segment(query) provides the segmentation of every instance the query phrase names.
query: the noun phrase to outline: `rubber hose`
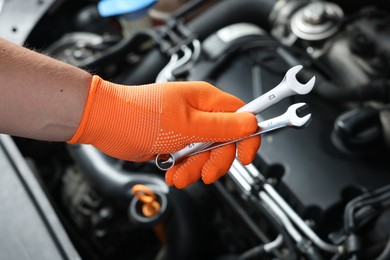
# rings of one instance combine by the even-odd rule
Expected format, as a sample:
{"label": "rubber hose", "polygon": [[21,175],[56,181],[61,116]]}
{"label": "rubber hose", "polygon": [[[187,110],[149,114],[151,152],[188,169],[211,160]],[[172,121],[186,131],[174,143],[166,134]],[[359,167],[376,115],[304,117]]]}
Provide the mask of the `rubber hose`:
{"label": "rubber hose", "polygon": [[253,23],[268,31],[270,30],[270,24],[269,17],[277,1],[275,0],[224,0],[226,1],[221,1],[205,11],[188,24],[188,28],[197,35],[198,39],[202,40],[211,34],[224,27],[236,23]]}
{"label": "rubber hose", "polygon": [[151,30],[145,29],[139,31],[134,34],[129,36],[122,39],[114,45],[110,47],[97,57],[92,57],[86,60],[81,64],[78,67],[85,69],[89,69],[98,67],[103,66],[117,62],[124,59],[124,58],[131,50],[135,49],[140,43],[149,39],[153,39],[157,43],[159,40],[157,34]]}
{"label": "rubber hose", "polygon": [[316,73],[309,69],[304,69],[298,75],[298,79],[304,82],[310,79],[314,74],[316,77],[316,85],[314,89],[315,93],[322,97],[332,101],[343,102],[350,102],[379,101],[388,102],[390,99],[390,83],[386,80],[376,80],[362,86],[354,88],[344,88],[344,86],[339,87],[333,83],[327,80],[318,73]]}
{"label": "rubber hose", "polygon": [[128,75],[121,79],[121,84],[130,85],[138,85],[145,84],[154,83],[159,73],[169,61],[169,57],[165,55],[158,50],[153,50],[144,57],[133,71]]}
{"label": "rubber hose", "polygon": [[165,260],[179,260],[186,259],[190,260],[203,259],[205,258],[204,251],[205,245],[202,244],[204,235],[202,225],[201,218],[198,214],[197,208],[193,200],[183,191],[171,188],[169,192],[169,196],[172,209],[172,214],[167,219],[166,225],[167,245],[166,255]]}
{"label": "rubber hose", "polygon": [[120,161],[117,160],[104,154],[92,146],[88,145],[67,145],[68,150],[75,161],[81,168],[88,181],[99,191],[106,197],[113,199],[116,202],[122,202],[127,205],[134,196],[131,190],[132,187],[137,184],[143,184],[154,190],[164,193],[168,193],[169,188],[163,177],[154,174],[139,172],[129,172],[122,169],[119,166]]}

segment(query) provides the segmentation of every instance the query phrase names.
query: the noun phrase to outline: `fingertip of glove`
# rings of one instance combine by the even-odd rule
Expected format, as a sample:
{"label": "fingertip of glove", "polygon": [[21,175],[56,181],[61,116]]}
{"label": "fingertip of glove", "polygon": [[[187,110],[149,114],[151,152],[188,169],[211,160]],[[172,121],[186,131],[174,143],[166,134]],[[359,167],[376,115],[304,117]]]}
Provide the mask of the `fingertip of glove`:
{"label": "fingertip of glove", "polygon": [[199,178],[198,176],[194,176],[194,175],[184,170],[187,168],[184,166],[182,167],[185,169],[183,169],[179,172],[175,174],[173,182],[175,187],[178,189],[183,189],[187,187],[197,181]]}
{"label": "fingertip of glove", "polygon": [[236,122],[237,122],[238,126],[238,130],[243,136],[247,136],[252,134],[257,130],[258,126],[258,122],[255,116],[252,114],[248,112],[241,112],[236,114],[239,115],[239,116]]}
{"label": "fingertip of glove", "polygon": [[234,143],[226,146],[218,148],[212,151],[210,158],[207,162],[202,169],[202,181],[206,184],[210,184],[216,181],[224,175],[229,169],[234,159],[235,155],[235,151],[236,149]]}
{"label": "fingertip of glove", "polygon": [[212,184],[212,183],[217,181],[220,178],[227,172],[219,167],[212,162],[209,161],[203,168],[202,171],[202,181],[206,184]]}
{"label": "fingertip of glove", "polygon": [[202,167],[207,160],[208,156],[208,153],[202,153],[190,157],[183,162],[175,166],[166,173],[170,172],[166,178],[169,178],[168,182],[173,184],[176,188],[181,189],[185,188],[190,185],[194,183],[200,179],[200,174]]}
{"label": "fingertip of glove", "polygon": [[173,172],[169,170],[169,171],[166,172],[165,176],[165,180],[168,186],[172,186],[174,185],[173,180],[173,176],[174,172]]}
{"label": "fingertip of glove", "polygon": [[204,169],[202,171],[202,176],[201,174],[202,181],[206,184],[211,184],[217,180],[218,178],[218,168],[215,167],[211,165],[212,166],[204,167]]}
{"label": "fingertip of glove", "polygon": [[168,186],[175,186],[175,177],[178,172],[180,172],[179,169],[182,165],[181,164],[177,164],[175,165],[165,173],[165,180]]}
{"label": "fingertip of glove", "polygon": [[243,140],[238,143],[238,150],[237,155],[238,159],[242,164],[247,165],[251,163],[254,159],[261,144],[261,138],[260,136],[256,136],[249,139]]}
{"label": "fingertip of glove", "polygon": [[254,159],[255,158],[255,154],[247,154],[243,156],[241,155],[242,156],[238,156],[238,160],[242,163],[241,164],[245,165],[249,165]]}
{"label": "fingertip of glove", "polygon": [[215,182],[219,179],[226,174],[227,171],[213,165],[209,165],[206,169],[205,168],[202,174],[202,181],[206,184],[211,184]]}

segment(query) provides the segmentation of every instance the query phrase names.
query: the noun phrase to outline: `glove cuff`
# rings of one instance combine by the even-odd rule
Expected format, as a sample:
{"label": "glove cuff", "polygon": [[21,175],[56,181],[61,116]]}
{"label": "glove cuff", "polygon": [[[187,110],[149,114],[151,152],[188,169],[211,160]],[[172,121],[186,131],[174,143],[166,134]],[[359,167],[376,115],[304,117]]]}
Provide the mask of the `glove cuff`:
{"label": "glove cuff", "polygon": [[95,98],[96,91],[102,79],[98,76],[94,75],[92,79],[89,91],[88,96],[81,120],[78,128],[75,133],[71,139],[67,141],[67,143],[72,144],[78,143],[79,140],[82,135],[83,134],[87,124],[88,120],[92,107],[93,102]]}

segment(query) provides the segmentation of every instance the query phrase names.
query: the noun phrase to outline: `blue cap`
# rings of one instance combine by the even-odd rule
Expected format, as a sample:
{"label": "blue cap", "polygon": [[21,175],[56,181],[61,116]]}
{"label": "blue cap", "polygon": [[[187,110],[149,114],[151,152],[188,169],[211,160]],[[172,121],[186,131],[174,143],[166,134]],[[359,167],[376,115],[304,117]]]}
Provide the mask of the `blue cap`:
{"label": "blue cap", "polygon": [[157,0],[101,0],[98,4],[98,8],[99,14],[103,17],[117,16],[121,15],[125,15],[129,14],[135,17],[146,14],[146,11],[153,5],[159,1]]}

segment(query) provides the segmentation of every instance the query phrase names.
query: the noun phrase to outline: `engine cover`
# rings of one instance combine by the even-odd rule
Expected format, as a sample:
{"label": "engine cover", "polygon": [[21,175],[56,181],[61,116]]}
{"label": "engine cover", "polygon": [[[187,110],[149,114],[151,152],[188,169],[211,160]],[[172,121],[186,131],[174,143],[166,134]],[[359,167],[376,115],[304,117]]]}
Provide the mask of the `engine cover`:
{"label": "engine cover", "polygon": [[[336,208],[358,193],[369,190],[390,182],[389,164],[383,156],[377,155],[363,158],[350,156],[342,153],[336,149],[331,140],[334,122],[344,109],[328,103],[313,94],[303,96],[295,96],[284,100],[263,112],[260,117],[266,119],[282,114],[289,105],[298,102],[306,102],[312,115],[312,120],[307,128],[298,130],[294,129],[284,129],[263,135],[261,147],[258,154],[261,159],[258,168],[266,177],[275,178],[280,181],[279,190],[286,200],[290,202],[303,217],[315,219],[320,221],[326,215],[332,213],[332,209]],[[239,53],[221,65],[216,73],[206,74],[205,70],[211,70],[213,61],[203,61],[193,69],[191,80],[207,80],[223,90],[237,96],[247,103],[276,86],[282,79],[289,67],[273,52],[268,49],[259,48]]]}

